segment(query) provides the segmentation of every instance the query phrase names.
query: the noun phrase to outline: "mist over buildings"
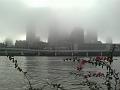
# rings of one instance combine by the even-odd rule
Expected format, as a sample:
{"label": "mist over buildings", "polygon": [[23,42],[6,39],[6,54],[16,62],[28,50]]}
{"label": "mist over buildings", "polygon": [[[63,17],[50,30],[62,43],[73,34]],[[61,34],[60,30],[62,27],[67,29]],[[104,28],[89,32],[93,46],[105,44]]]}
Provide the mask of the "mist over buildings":
{"label": "mist over buildings", "polygon": [[[119,12],[120,7],[119,5],[120,1],[118,0],[56,0],[46,1],[44,4],[47,6],[37,7],[32,7],[26,4],[33,0],[29,0],[31,1],[25,0],[0,0],[0,41],[2,41],[6,38],[10,38],[14,40],[25,39],[26,31],[30,29],[28,27],[32,24],[34,28],[32,29],[35,31],[36,35],[40,37],[41,40],[47,41],[49,35],[48,33],[52,30],[55,32],[59,32],[58,38],[60,36],[64,36],[70,35],[71,32],[77,27],[82,28],[85,32],[86,35],[87,31],[93,31],[97,32],[98,38],[98,39],[103,41],[104,43],[108,37],[112,37],[113,41],[118,43],[120,42],[119,37],[120,39],[119,32],[120,34],[119,28],[120,30],[120,20],[119,15],[120,17],[120,10]],[[38,0],[39,2],[43,2],[42,0]]]}

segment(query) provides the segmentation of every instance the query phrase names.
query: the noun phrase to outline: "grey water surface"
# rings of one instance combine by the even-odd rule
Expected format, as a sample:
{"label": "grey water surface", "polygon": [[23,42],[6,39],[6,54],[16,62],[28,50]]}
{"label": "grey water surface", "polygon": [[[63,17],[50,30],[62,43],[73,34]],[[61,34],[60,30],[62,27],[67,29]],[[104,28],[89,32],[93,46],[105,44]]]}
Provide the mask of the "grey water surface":
{"label": "grey water surface", "polygon": [[[33,86],[34,87],[38,88],[43,86],[46,82],[59,83],[63,86],[68,90],[83,90],[81,86],[73,86],[71,85],[80,81],[80,79],[79,78],[74,76],[75,75],[70,75],[70,72],[75,71],[76,69],[77,62],[65,62],[62,60],[66,57],[41,57],[29,56],[27,57],[15,57],[15,59],[19,61],[18,62],[19,65],[23,70],[24,71],[28,72],[28,75],[31,82]],[[9,61],[7,57],[1,56],[0,59],[0,90],[24,90],[28,87],[27,80],[25,79],[23,74],[15,69],[14,66],[14,64],[10,61]],[[120,58],[116,57],[115,58],[119,59],[114,61],[113,66],[114,67],[119,71],[120,71]],[[90,65],[87,65],[87,66],[90,70],[91,68],[96,69],[96,68]],[[44,90],[54,90],[49,88]],[[97,70],[102,70],[99,68],[97,68]]]}

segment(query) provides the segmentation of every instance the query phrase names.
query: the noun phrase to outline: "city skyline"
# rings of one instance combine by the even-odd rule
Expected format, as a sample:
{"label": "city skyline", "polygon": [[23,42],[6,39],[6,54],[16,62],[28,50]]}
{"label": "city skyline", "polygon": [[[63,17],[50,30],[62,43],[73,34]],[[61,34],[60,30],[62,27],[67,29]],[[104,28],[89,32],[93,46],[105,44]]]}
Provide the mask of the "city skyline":
{"label": "city skyline", "polygon": [[[104,40],[102,40],[100,39],[98,34],[93,34],[94,31],[85,31],[83,30],[84,31],[84,43],[92,43],[91,39],[92,40],[92,38],[95,38],[96,37],[96,43],[97,41],[101,41],[102,43],[107,43],[108,42],[108,39],[111,39],[111,42],[113,42],[113,43],[117,43],[113,41],[112,37],[109,36],[105,38]],[[16,40],[27,40],[27,33],[31,32],[31,36],[29,35],[29,37],[32,37],[32,36],[35,37],[36,39],[39,39],[40,41],[43,41],[43,42],[49,42],[49,33],[48,33],[48,37],[46,39],[41,39],[41,37],[37,35],[36,32],[34,32],[34,28],[33,31],[32,30],[29,31],[29,30],[26,30],[26,32],[25,35],[21,36],[19,39],[16,39],[14,40],[11,38],[8,37],[2,40],[2,41],[0,41],[2,43],[2,42],[5,42],[6,39],[8,39],[8,38],[13,41],[14,44],[16,42]],[[58,33],[59,37],[58,36],[56,36],[58,39],[59,37],[67,37],[70,36],[67,32],[66,34],[64,33],[66,36],[62,36],[63,34],[59,31],[59,33]],[[71,34],[72,34],[72,32],[74,32],[74,29],[71,31]],[[56,33],[53,34],[57,34],[57,30]],[[61,36],[60,36],[60,33],[61,33]],[[56,38],[53,38],[53,39],[56,39]],[[81,27],[79,27],[80,29]],[[86,32],[87,34],[85,34]],[[119,42],[117,42],[119,44]],[[89,38],[87,39],[87,38]],[[75,28],[76,28],[76,27]],[[78,28],[78,27],[77,28]],[[80,32],[80,31],[79,31]],[[70,32],[69,32],[70,33]],[[97,33],[97,32],[96,32]],[[91,35],[90,34],[91,34]],[[33,35],[34,35],[34,36]],[[97,36],[96,35],[97,35]],[[34,40],[33,40],[34,41]],[[94,43],[94,42],[93,42]]]}
{"label": "city skyline", "polygon": [[120,0],[0,0],[0,90],[120,90],[120,54],[120,7]]}
{"label": "city skyline", "polygon": [[[25,36],[26,26],[32,19],[37,25],[37,29],[36,33],[41,37],[41,40],[47,41],[48,34],[50,27],[51,23],[55,22],[56,21],[58,22],[60,26],[60,30],[68,32],[68,33],[72,31],[74,27],[80,27],[87,31],[87,30],[92,31],[90,30],[94,30],[98,31],[98,39],[104,42],[106,41],[107,37],[112,37],[114,43],[118,43],[120,42],[119,31],[120,27],[119,23],[119,13],[120,15],[119,8],[120,8],[118,4],[119,2],[119,0],[109,0],[104,1],[96,0],[91,0],[91,2],[88,0],[63,0],[50,0],[52,1],[45,0],[45,2],[44,2],[41,0],[24,0],[18,1],[14,0],[8,1],[10,0],[1,0],[0,3],[0,41],[3,42],[6,38],[10,38],[14,40],[15,43],[15,40],[25,40],[26,34]],[[58,7],[55,6],[57,5]]]}

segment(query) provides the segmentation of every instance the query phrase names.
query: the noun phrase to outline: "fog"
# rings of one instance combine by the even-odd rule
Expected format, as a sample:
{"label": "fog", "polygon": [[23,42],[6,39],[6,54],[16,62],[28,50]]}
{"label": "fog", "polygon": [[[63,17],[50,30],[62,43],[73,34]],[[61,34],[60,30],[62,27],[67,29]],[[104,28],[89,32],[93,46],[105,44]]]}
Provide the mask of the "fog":
{"label": "fog", "polygon": [[84,29],[85,33],[87,31],[93,30],[98,32],[98,36],[100,41],[105,42],[107,37],[112,37],[115,43],[119,43],[120,42],[119,38],[120,38],[119,32],[120,33],[119,28],[120,30],[120,8],[119,3],[120,5],[120,0],[0,0],[0,41],[2,42],[6,38],[10,38],[14,40],[24,40],[25,38],[26,31],[28,27],[32,23],[35,27],[35,31],[40,38],[45,41],[47,40],[49,30],[52,28],[56,27],[57,29],[55,30],[60,30],[63,34],[64,32],[69,33],[76,27],[80,27],[80,28]]}

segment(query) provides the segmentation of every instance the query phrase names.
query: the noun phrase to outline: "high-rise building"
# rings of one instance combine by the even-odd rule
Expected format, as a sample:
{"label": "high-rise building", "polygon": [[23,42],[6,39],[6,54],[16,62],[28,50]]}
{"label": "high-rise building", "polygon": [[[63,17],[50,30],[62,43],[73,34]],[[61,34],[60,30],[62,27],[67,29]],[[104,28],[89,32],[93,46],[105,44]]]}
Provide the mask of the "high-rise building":
{"label": "high-rise building", "polygon": [[85,36],[85,43],[94,44],[96,44],[98,42],[98,38],[97,33],[96,31],[87,31],[86,35]]}
{"label": "high-rise building", "polygon": [[49,45],[54,46],[52,45],[56,45],[59,40],[59,34],[56,28],[53,29],[53,27],[49,32],[48,41]]}
{"label": "high-rise building", "polygon": [[37,36],[36,35],[36,29],[35,24],[31,24],[27,27],[26,36],[26,40],[27,48],[34,48],[38,47],[40,42],[40,38]]}
{"label": "high-rise building", "polygon": [[34,41],[36,37],[35,32],[35,28],[31,26],[30,25],[27,29],[26,34],[26,41],[29,42],[33,42]]}
{"label": "high-rise building", "polygon": [[79,49],[79,48],[83,43],[84,45],[84,30],[80,28],[75,28],[71,33],[70,37],[70,41],[72,45],[72,49]]}
{"label": "high-rise building", "polygon": [[6,38],[4,44],[5,42],[6,47],[12,47],[13,46],[13,42],[12,39]]}
{"label": "high-rise building", "polygon": [[111,37],[108,37],[106,40],[107,45],[108,44],[112,44],[113,42]]}
{"label": "high-rise building", "polygon": [[69,43],[68,34],[66,32],[62,31],[62,29],[57,25],[54,26],[53,25],[49,31],[48,39],[48,43],[51,49],[61,49],[59,50],[63,49],[67,49],[71,47],[69,47]]}
{"label": "high-rise building", "polygon": [[80,28],[76,28],[71,32],[70,39],[70,40],[72,43],[80,45],[80,44],[84,44],[84,30]]}
{"label": "high-rise building", "polygon": [[54,48],[58,46],[62,36],[61,37],[61,33],[60,30],[61,32],[59,24],[57,20],[54,20],[52,24],[51,25],[49,32],[48,39],[48,44],[53,47],[54,47]]}

